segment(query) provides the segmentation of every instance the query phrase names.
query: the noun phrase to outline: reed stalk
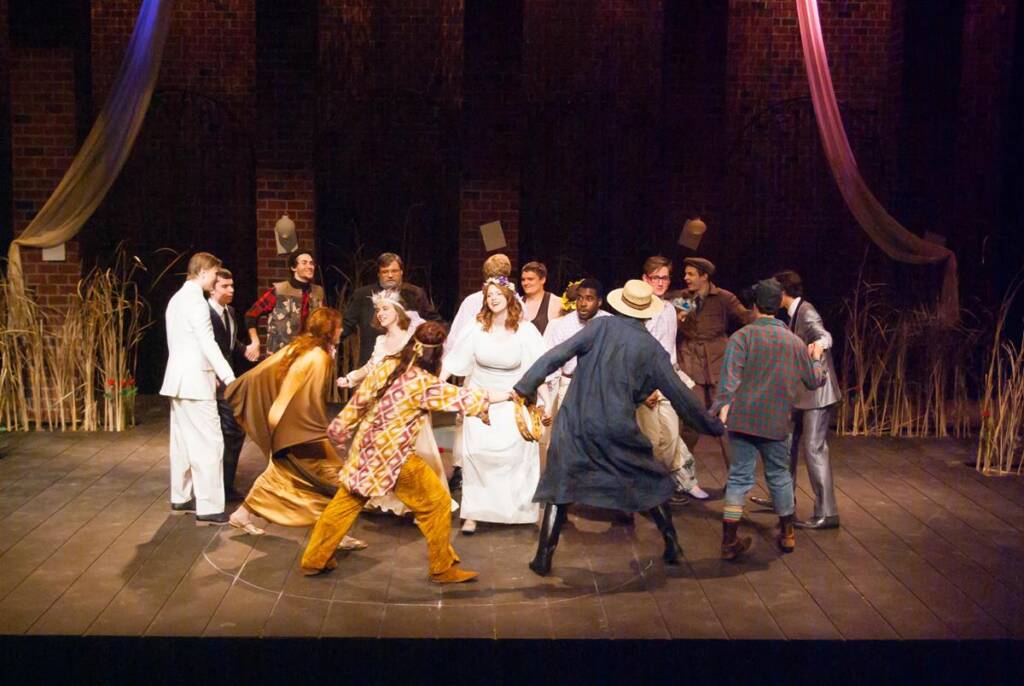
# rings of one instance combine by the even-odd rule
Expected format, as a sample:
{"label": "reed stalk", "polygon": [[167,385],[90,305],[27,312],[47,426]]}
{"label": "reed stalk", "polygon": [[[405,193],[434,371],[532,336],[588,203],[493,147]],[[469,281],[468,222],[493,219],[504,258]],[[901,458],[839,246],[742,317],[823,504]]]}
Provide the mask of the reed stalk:
{"label": "reed stalk", "polygon": [[987,362],[981,401],[981,427],[975,466],[980,473],[993,475],[1020,474],[1024,463],[1024,379],[1024,333],[1019,343],[1006,340],[1005,333],[1006,320],[1012,305],[1024,284],[1024,278],[1019,274],[1003,298],[995,324],[995,329]]}
{"label": "reed stalk", "polygon": [[[5,325],[0,335],[0,426],[7,430],[104,430],[121,431],[132,423],[135,393],[134,378],[139,344],[149,323],[149,307],[139,293],[134,278],[138,270],[145,268],[141,261],[118,246],[113,266],[106,269],[95,268],[79,282],[76,293],[70,297],[66,308],[52,309],[38,306],[29,293],[13,288],[4,276],[0,276],[0,319]],[[97,385],[105,389],[101,406],[96,391]]]}
{"label": "reed stalk", "polygon": [[846,303],[846,343],[841,367],[845,401],[837,414],[837,429],[840,434],[897,437],[967,435],[971,432],[970,408],[971,376],[977,373],[977,356],[971,352],[981,340],[983,330],[962,325],[952,330],[945,326],[926,308],[903,309],[893,304],[893,295],[886,286],[862,281]]}

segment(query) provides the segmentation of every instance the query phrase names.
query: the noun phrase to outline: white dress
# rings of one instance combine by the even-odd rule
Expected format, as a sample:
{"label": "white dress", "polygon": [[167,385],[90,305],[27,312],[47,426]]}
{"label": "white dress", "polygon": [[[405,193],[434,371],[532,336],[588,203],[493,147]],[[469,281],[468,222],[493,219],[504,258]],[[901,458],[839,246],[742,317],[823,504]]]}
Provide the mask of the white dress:
{"label": "white dress", "polygon": [[[538,517],[538,505],[532,501],[539,479],[540,472],[538,443],[524,440],[515,423],[515,403],[506,402],[492,405],[489,411],[490,426],[475,417],[465,417],[461,436],[463,464],[461,515],[464,519],[501,523],[535,523]],[[466,377],[466,386],[494,390],[510,390],[525,372],[546,350],[543,339],[535,327],[523,321],[516,332],[503,331],[498,334],[483,331],[478,323],[461,337],[444,361],[444,369],[454,375]]]}
{"label": "white dress", "polygon": [[[446,492],[448,485],[438,447],[434,436],[429,414],[424,414],[420,420],[421,425],[414,450],[437,474]],[[364,366],[351,372],[347,376],[352,386],[358,385],[367,375],[389,355],[385,347],[386,335],[379,335],[375,341],[375,345],[370,358]],[[366,508],[375,508],[401,516],[410,511],[392,491],[385,495],[371,498],[366,504]],[[405,343],[411,337],[421,320],[410,325],[405,338]],[[458,509],[459,504],[452,499],[452,510]]]}

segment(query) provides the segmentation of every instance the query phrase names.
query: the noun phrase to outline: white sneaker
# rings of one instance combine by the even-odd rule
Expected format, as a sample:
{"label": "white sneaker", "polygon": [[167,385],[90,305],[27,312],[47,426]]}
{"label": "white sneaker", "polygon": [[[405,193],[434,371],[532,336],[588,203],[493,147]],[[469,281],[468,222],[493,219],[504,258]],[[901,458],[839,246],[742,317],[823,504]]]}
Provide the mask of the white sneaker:
{"label": "white sneaker", "polygon": [[685,493],[691,497],[695,499],[701,500],[705,500],[709,498],[709,494],[699,487],[700,486],[695,485]]}
{"label": "white sneaker", "polygon": [[475,533],[476,529],[476,521],[469,519],[465,519],[461,528],[461,533],[464,535],[471,535]]}

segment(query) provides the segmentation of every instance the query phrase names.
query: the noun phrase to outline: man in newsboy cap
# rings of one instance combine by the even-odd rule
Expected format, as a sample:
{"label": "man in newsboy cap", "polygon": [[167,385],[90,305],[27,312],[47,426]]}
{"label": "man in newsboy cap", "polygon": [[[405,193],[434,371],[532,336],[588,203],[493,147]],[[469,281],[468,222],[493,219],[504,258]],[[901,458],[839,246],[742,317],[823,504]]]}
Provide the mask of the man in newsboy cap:
{"label": "man in newsboy cap", "polygon": [[726,426],[732,448],[732,457],[726,489],[723,517],[722,559],[734,560],[751,546],[752,538],[737,536],[745,499],[755,482],[755,468],[758,455],[763,461],[765,477],[779,520],[778,548],[785,553],[795,550],[793,480],[790,471],[790,414],[800,386],[813,390],[820,387],[828,380],[827,367],[822,363],[823,351],[819,346],[811,349],[774,316],[782,301],[782,286],[775,278],[759,281],[753,288],[753,309],[755,320],[729,337],[725,351],[717,397],[712,410]]}
{"label": "man in newsboy cap", "polygon": [[[720,374],[728,333],[753,321],[754,316],[733,293],[714,284],[711,279],[715,272],[715,265],[709,260],[699,257],[688,257],[683,260],[686,289],[667,294],[666,299],[676,305],[678,323],[677,334],[677,361],[679,368],[696,383],[692,390],[709,408],[713,403]],[[691,451],[695,448],[699,435],[683,427],[681,434]],[[727,444],[723,443],[723,455],[728,463]]]}

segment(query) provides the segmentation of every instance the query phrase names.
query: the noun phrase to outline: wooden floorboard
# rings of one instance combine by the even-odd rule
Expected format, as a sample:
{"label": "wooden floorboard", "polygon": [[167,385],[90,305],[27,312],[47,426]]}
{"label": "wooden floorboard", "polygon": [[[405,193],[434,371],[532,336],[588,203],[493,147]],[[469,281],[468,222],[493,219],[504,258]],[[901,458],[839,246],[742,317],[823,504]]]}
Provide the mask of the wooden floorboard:
{"label": "wooden floorboard", "polygon": [[[830,531],[798,531],[796,552],[783,556],[775,546],[776,516],[749,505],[740,531],[755,538],[753,551],[736,563],[719,559],[722,503],[720,498],[676,508],[674,518],[686,554],[678,567],[662,562],[662,538],[647,516],[636,514],[631,522],[591,508],[573,508],[548,578],[537,577],[526,566],[536,547],[536,527],[482,526],[474,537],[459,535],[454,517],[452,540],[466,568],[481,572],[478,582],[443,588],[428,582],[425,542],[410,520],[364,512],[352,532],[369,543],[368,550],[339,554],[339,570],[319,577],[304,577],[297,567],[309,529],[269,525],[266,537],[252,537],[227,527],[199,527],[191,514],[171,513],[168,506],[166,419],[155,414],[144,426],[121,434],[12,434],[0,466],[0,634],[167,636],[546,638],[625,639],[986,639],[1024,636],[1024,481],[981,476],[963,464],[972,457],[970,444],[960,441],[835,438],[831,444],[843,528]],[[703,438],[696,455],[702,486],[721,493],[726,475],[716,443]],[[246,444],[237,484],[244,489],[266,464],[253,444]],[[809,514],[813,500],[802,466],[797,479],[798,514]],[[765,494],[761,476],[754,492]]]}

